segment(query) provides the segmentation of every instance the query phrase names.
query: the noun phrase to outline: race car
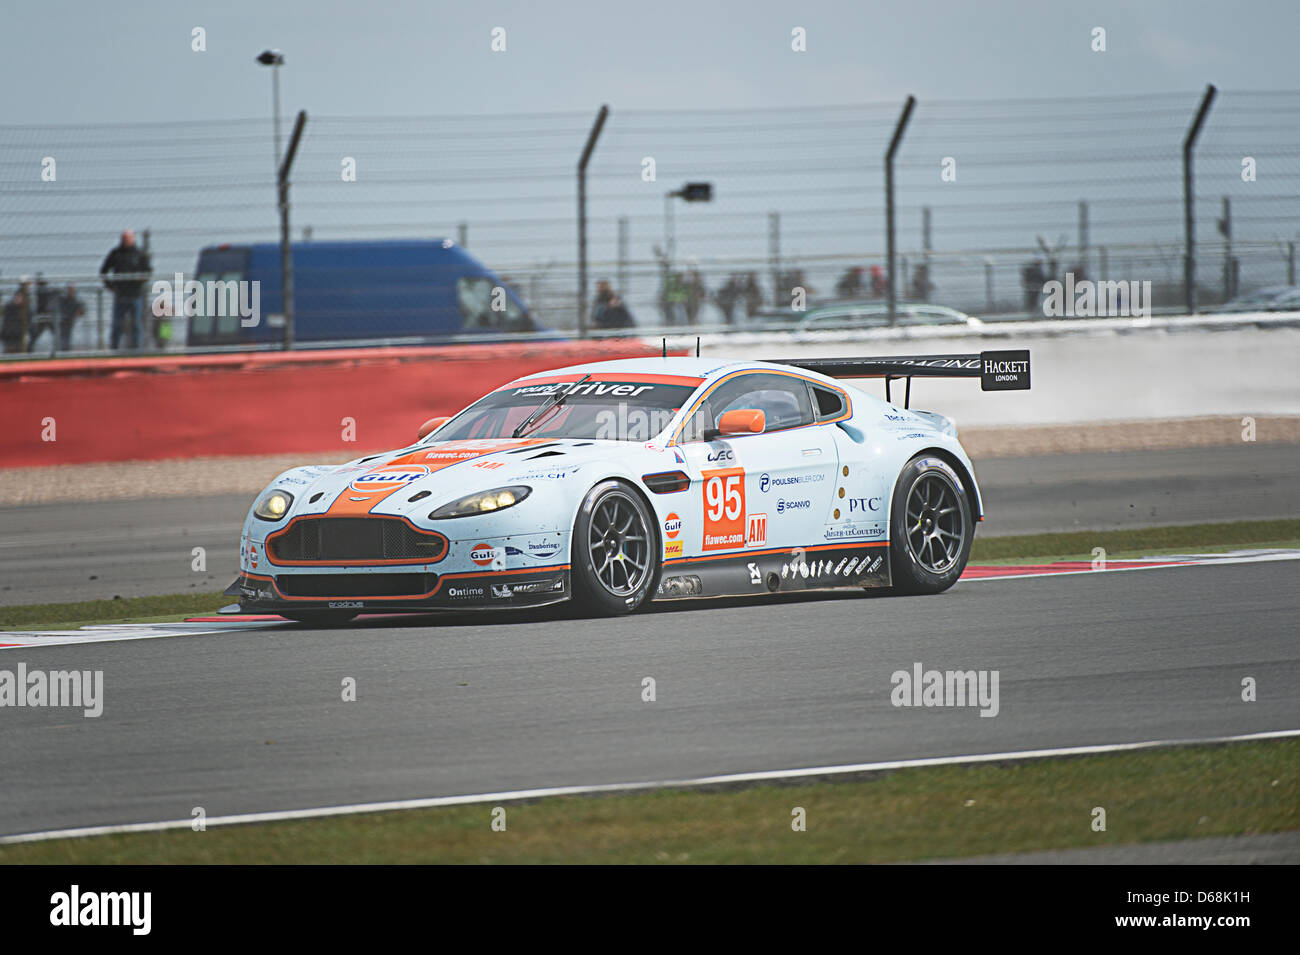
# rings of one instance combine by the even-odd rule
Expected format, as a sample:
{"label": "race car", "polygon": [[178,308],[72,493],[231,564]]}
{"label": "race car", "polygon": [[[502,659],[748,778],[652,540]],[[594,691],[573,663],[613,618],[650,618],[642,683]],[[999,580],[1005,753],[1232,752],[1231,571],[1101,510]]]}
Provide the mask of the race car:
{"label": "race car", "polygon": [[[913,377],[979,377],[985,391],[1029,388],[1029,352],[999,351],[979,354],[759,362],[669,356],[608,361],[533,374],[504,384],[452,417],[428,420],[411,446],[337,466],[301,466],[282,473],[255,499],[242,528],[239,577],[229,590],[244,613],[274,613],[305,623],[343,623],[362,613],[529,607],[573,599],[585,612],[606,615],[632,612],[651,601],[846,588],[889,588],[900,594],[937,594],[954,584],[966,564],[982,505],[972,465],[947,417],[909,408]],[[858,378],[884,379],[884,400],[846,382]],[[890,384],[906,379],[904,406],[890,401]]]}

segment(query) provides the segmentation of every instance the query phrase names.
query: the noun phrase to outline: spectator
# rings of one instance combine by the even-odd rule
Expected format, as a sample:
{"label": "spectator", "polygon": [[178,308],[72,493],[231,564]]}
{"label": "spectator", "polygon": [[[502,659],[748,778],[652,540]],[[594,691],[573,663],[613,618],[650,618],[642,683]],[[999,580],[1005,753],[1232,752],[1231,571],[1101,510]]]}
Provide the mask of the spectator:
{"label": "spectator", "polygon": [[120,244],[109,252],[100,269],[105,285],[114,295],[111,330],[111,348],[118,351],[122,335],[126,335],[130,348],[142,350],[146,347],[141,296],[151,269],[150,257],[137,246],[134,231],[127,229],[121,235]]}
{"label": "spectator", "polygon": [[54,291],[48,284],[41,273],[37,273],[35,288],[36,313],[40,315],[49,315],[53,313]]}
{"label": "spectator", "polygon": [[701,274],[697,268],[692,267],[685,282],[685,298],[684,305],[688,325],[694,326],[701,306],[707,295],[707,289]]}
{"label": "spectator", "polygon": [[912,283],[911,294],[914,301],[923,302],[928,302],[930,294],[935,286],[929,281],[928,264],[918,264],[915,270]]}
{"label": "spectator", "polygon": [[763,295],[756,273],[752,271],[745,274],[741,287],[741,294],[745,302],[747,318],[752,318],[762,306]]}
{"label": "spectator", "polygon": [[635,322],[619,296],[611,291],[609,297],[604,305],[600,306],[598,314],[595,320],[595,327],[603,329],[615,329],[635,327]]}
{"label": "spectator", "polygon": [[666,324],[674,326],[680,324],[684,307],[688,297],[688,290],[681,273],[668,270],[665,274],[665,284],[661,292],[661,301]]}
{"label": "spectator", "polygon": [[76,284],[69,283],[63,295],[56,300],[57,333],[58,351],[65,351],[71,350],[71,333],[77,319],[86,314],[86,308],[77,295]]}
{"label": "spectator", "polygon": [[856,298],[862,295],[864,288],[864,283],[863,279],[865,271],[863,267],[857,266],[846,269],[836,285],[836,295],[841,298]]}
{"label": "spectator", "polygon": [[597,280],[596,291],[592,311],[592,321],[594,327],[603,327],[603,314],[611,299],[615,297],[611,284],[608,280]]}
{"label": "spectator", "polygon": [[9,302],[4,306],[3,318],[0,322],[0,340],[6,353],[15,353],[27,351],[29,344],[28,338],[31,313],[31,300],[30,281],[24,276]]}
{"label": "spectator", "polygon": [[733,316],[735,308],[741,296],[741,279],[740,275],[732,274],[728,279],[714,294],[714,301],[724,317],[724,322],[728,325],[733,324]]}
{"label": "spectator", "polygon": [[1022,269],[1022,284],[1025,300],[1025,312],[1030,313],[1037,311],[1046,278],[1043,262],[1039,258],[1026,264]]}
{"label": "spectator", "polygon": [[875,298],[884,298],[888,290],[886,279],[882,268],[878,265],[873,265],[870,270],[871,276],[871,295]]}

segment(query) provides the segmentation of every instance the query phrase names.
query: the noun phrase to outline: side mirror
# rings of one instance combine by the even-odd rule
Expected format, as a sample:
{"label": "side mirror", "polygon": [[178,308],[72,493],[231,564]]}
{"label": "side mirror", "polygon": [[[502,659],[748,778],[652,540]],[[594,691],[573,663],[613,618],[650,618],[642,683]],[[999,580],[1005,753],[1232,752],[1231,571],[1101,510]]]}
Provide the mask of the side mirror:
{"label": "side mirror", "polygon": [[765,429],[765,412],[758,409],[734,409],[723,413],[718,422],[718,431],[725,435],[738,435],[762,433]]}
{"label": "side mirror", "polygon": [[428,419],[420,426],[417,436],[417,440],[421,440],[450,420],[450,416],[442,416]]}

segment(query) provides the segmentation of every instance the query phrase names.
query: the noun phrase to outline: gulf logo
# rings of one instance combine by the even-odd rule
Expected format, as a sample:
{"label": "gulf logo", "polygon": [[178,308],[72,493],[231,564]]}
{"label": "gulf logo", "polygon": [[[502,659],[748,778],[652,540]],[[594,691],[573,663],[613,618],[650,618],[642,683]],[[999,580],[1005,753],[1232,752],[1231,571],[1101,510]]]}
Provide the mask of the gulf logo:
{"label": "gulf logo", "polygon": [[352,490],[364,493],[387,491],[419,479],[430,473],[428,467],[421,465],[407,465],[403,466],[390,466],[373,469],[353,480],[350,486]]}
{"label": "gulf logo", "polygon": [[470,552],[470,558],[476,565],[483,566],[488,566],[493,562],[495,555],[494,549],[488,543],[480,542],[474,546]]}
{"label": "gulf logo", "polygon": [[667,517],[664,524],[664,530],[668,539],[675,539],[681,531],[682,525],[682,521],[676,513],[670,513]]}

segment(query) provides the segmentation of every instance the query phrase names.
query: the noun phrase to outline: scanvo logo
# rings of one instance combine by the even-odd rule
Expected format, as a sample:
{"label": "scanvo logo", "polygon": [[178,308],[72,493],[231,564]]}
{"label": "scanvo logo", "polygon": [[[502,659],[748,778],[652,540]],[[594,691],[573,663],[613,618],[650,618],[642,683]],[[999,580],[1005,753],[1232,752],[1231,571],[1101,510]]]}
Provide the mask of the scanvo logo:
{"label": "scanvo logo", "polygon": [[668,539],[675,539],[680,533],[683,523],[679,516],[675,513],[670,513],[664,523],[664,530]]}
{"label": "scanvo logo", "polygon": [[355,491],[363,493],[371,493],[390,490],[417,480],[429,474],[429,469],[422,465],[407,465],[405,466],[391,466],[374,469],[353,480],[350,486]]}

